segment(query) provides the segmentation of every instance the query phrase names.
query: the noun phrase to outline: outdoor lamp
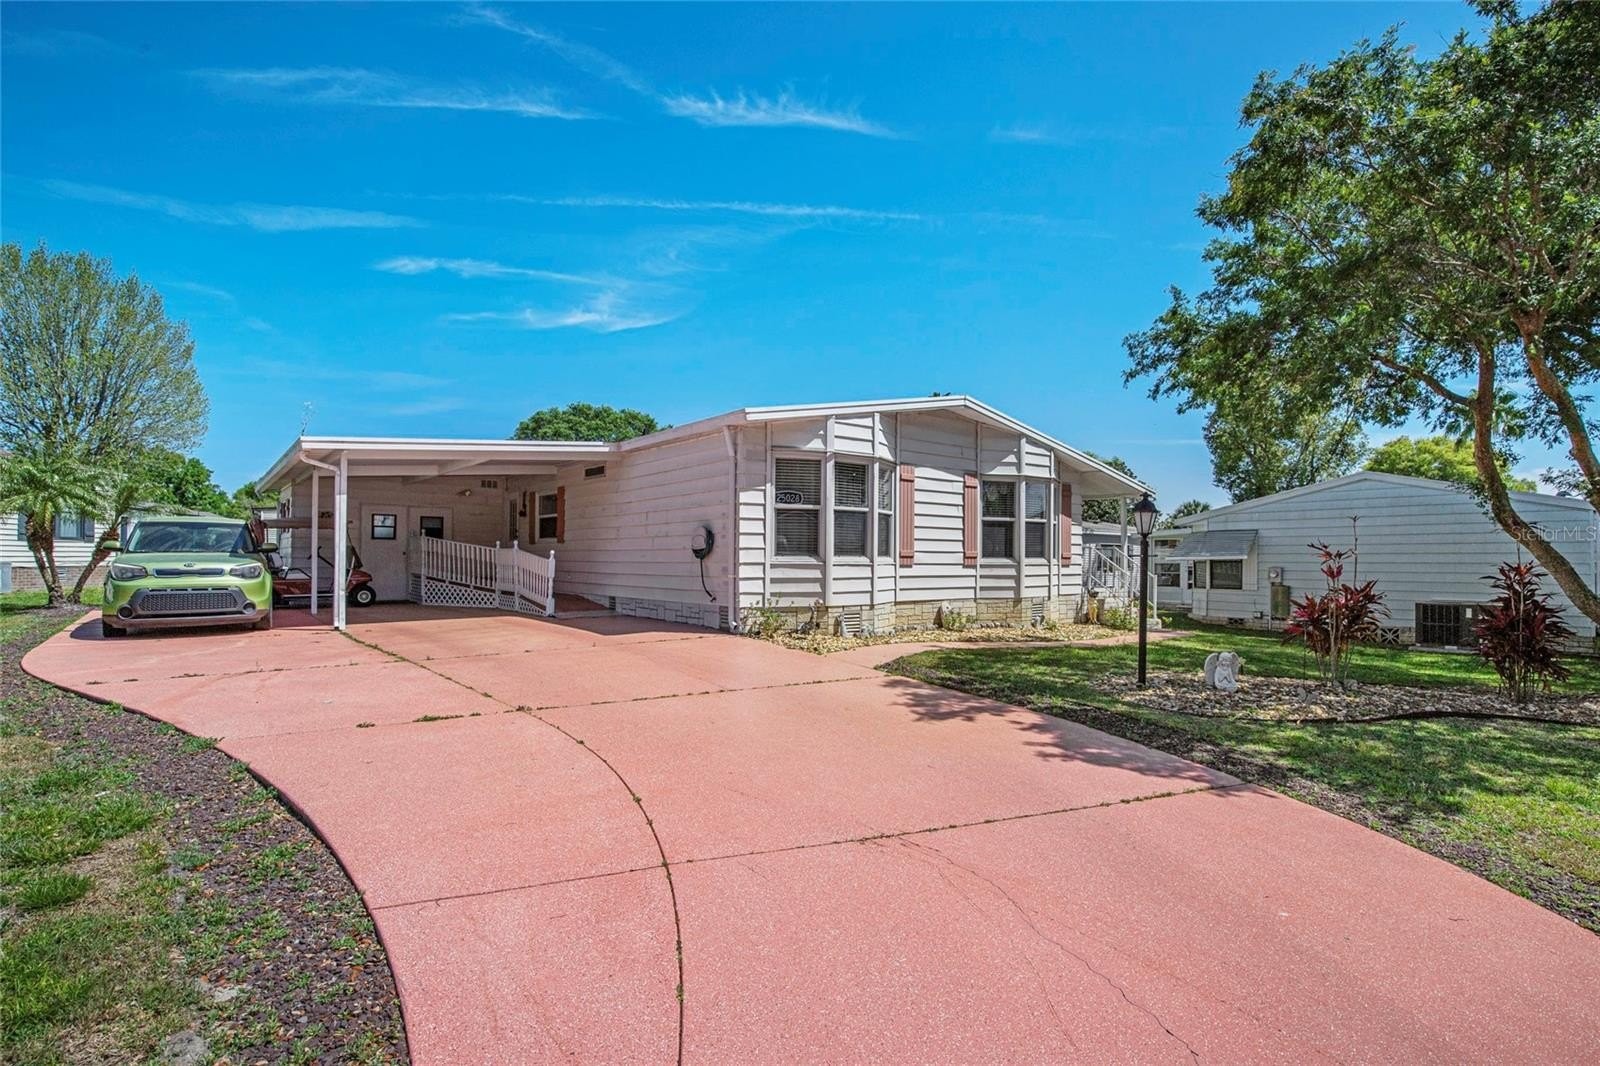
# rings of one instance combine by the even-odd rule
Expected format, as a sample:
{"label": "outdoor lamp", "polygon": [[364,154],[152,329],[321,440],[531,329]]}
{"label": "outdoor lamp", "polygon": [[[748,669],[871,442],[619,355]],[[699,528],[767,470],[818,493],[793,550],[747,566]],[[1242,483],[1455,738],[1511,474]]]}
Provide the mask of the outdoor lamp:
{"label": "outdoor lamp", "polygon": [[1141,539],[1149,537],[1153,532],[1159,515],[1159,511],[1149,494],[1145,493],[1131,509],[1131,513],[1134,519],[1136,529]]}
{"label": "outdoor lamp", "polygon": [[1147,646],[1149,599],[1149,538],[1155,527],[1159,512],[1149,493],[1144,493],[1131,510],[1140,539],[1140,559],[1137,685],[1142,688],[1146,686],[1147,670]]}

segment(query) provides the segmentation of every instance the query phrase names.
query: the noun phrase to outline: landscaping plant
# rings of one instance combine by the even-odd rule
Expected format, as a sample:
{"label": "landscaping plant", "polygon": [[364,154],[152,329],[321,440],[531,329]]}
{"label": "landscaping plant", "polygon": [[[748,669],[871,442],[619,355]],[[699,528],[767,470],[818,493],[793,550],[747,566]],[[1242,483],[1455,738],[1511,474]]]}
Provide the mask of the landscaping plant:
{"label": "landscaping plant", "polygon": [[1562,609],[1551,604],[1550,597],[1540,586],[1544,574],[1532,561],[1524,563],[1502,563],[1495,577],[1484,578],[1500,593],[1483,612],[1476,626],[1480,655],[1496,670],[1509,696],[1517,703],[1529,703],[1536,689],[1548,690],[1551,682],[1568,679],[1570,672],[1559,658],[1562,643],[1573,636],[1573,630],[1561,619]]}
{"label": "landscaping plant", "polygon": [[1319,557],[1321,571],[1327,581],[1327,592],[1320,596],[1310,593],[1294,605],[1285,628],[1285,642],[1302,642],[1314,654],[1322,678],[1333,685],[1344,685],[1349,679],[1350,652],[1356,644],[1376,640],[1380,631],[1380,623],[1389,613],[1384,603],[1385,594],[1376,591],[1375,580],[1356,585],[1343,582],[1345,561],[1356,557],[1352,549],[1335,549],[1322,542],[1309,546]]}

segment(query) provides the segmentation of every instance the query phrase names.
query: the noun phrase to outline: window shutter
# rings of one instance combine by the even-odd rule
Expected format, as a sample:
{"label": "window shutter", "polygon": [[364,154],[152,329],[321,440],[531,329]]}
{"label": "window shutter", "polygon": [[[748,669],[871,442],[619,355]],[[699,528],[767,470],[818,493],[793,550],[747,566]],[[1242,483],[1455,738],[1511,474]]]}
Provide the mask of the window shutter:
{"label": "window shutter", "polygon": [[565,486],[558,486],[556,493],[556,539],[558,543],[564,543],[566,522],[565,505]]}
{"label": "window shutter", "polygon": [[979,479],[976,473],[964,474],[963,497],[963,567],[976,567],[978,556],[979,502]]}
{"label": "window shutter", "polygon": [[899,543],[898,552],[900,566],[913,566],[915,554],[915,489],[916,477],[915,466],[911,464],[901,464],[899,468],[899,505],[898,509],[899,529]]}
{"label": "window shutter", "polygon": [[1069,483],[1061,482],[1061,519],[1060,526],[1061,548],[1061,557],[1063,564],[1070,564],[1072,560],[1072,520],[1071,516],[1072,502],[1072,487]]}

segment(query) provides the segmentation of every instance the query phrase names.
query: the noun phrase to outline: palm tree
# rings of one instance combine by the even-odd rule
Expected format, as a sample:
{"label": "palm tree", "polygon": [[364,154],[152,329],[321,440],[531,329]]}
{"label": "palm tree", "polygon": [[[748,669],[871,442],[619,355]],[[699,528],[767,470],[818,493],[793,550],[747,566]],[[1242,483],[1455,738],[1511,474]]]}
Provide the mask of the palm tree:
{"label": "palm tree", "polygon": [[147,497],[151,490],[148,480],[139,473],[117,473],[100,490],[100,500],[95,509],[95,517],[104,523],[95,542],[90,559],[81,570],[77,579],[66,598],[69,603],[80,603],[85,585],[93,574],[111,553],[110,544],[117,539],[120,528]]}
{"label": "palm tree", "polygon": [[60,451],[48,453],[13,454],[0,459],[0,512],[16,512],[24,523],[24,536],[46,589],[48,606],[59,606],[65,602],[60,573],[55,560],[55,531],[57,518],[70,514],[95,514],[100,508],[100,477],[74,452]]}

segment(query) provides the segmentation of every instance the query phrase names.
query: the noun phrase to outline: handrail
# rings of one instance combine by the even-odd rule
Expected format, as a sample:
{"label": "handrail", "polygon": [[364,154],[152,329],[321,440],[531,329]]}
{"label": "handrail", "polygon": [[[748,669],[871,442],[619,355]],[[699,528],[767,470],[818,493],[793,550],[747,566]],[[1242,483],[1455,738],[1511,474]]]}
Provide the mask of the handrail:
{"label": "handrail", "polygon": [[418,578],[416,585],[421,602],[452,606],[502,608],[554,615],[555,554],[542,555],[524,550],[515,540],[511,545],[483,545],[411,534],[411,542],[412,571]]}

